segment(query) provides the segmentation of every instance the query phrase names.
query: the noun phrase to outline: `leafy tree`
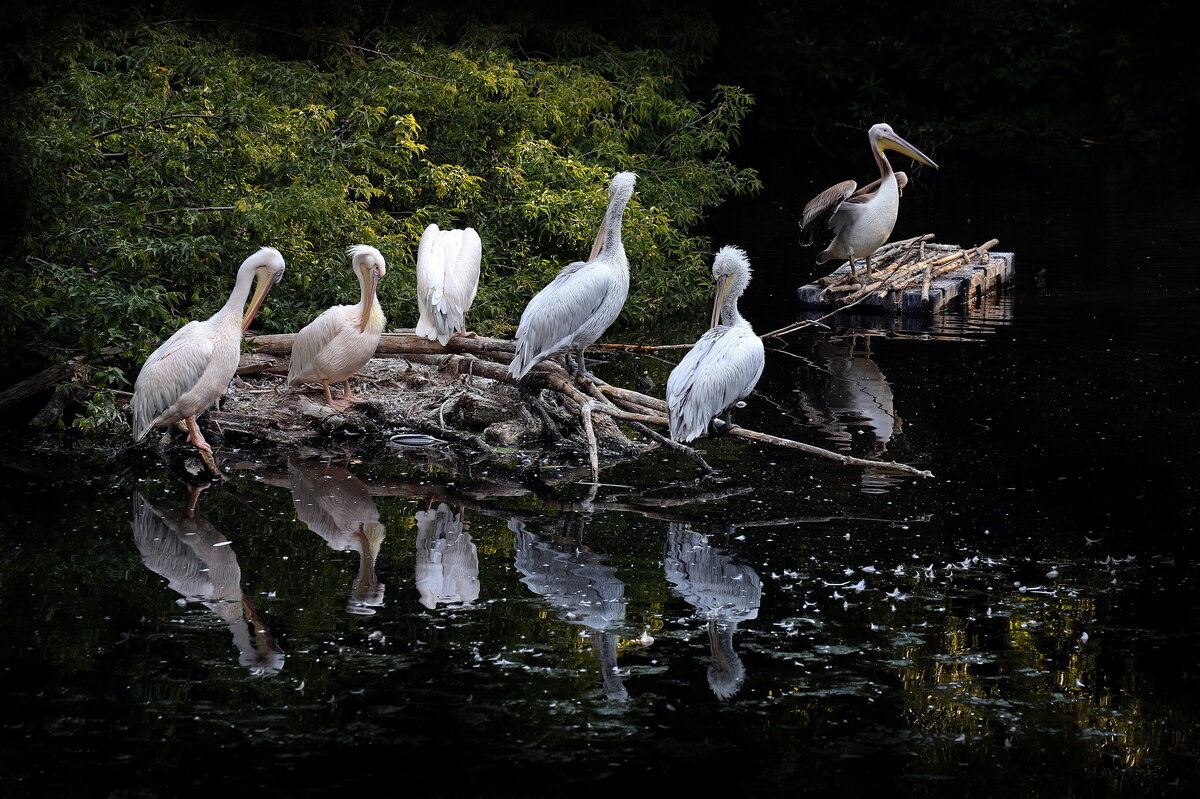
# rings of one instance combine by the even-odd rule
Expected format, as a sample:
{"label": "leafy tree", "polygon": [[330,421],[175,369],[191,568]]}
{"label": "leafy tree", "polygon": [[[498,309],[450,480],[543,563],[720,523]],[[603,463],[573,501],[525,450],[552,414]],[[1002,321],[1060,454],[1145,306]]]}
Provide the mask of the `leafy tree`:
{"label": "leafy tree", "polygon": [[[511,331],[525,303],[561,266],[586,254],[606,206],[608,180],[617,170],[632,169],[641,177],[624,226],[633,275],[625,319],[638,320],[691,305],[705,292],[709,242],[690,233],[708,206],[758,187],[757,176],[725,159],[752,99],[737,87],[718,85],[707,102],[687,98],[681,77],[687,61],[647,48],[614,49],[598,36],[572,56],[536,56],[515,50],[513,33],[502,28],[470,29],[455,41],[440,41],[429,26],[387,27],[375,31],[369,48],[334,28],[305,35],[303,57],[272,52],[262,27],[199,21],[144,23],[125,28],[64,25],[23,48],[29,86],[11,98],[2,121],[11,182],[24,222],[8,266],[10,293],[0,298],[0,332],[6,349],[27,361],[119,347],[129,370],[185,319],[210,315],[229,292],[237,264],[256,247],[269,244],[282,250],[290,266],[260,318],[266,331],[295,331],[325,307],[357,296],[344,249],[359,242],[377,245],[393,266],[379,291],[392,327],[412,326],[416,317],[413,265],[419,234],[428,223],[476,227],[484,241],[484,270],[472,320],[477,328],[501,334]],[[109,368],[103,375],[118,384],[132,372]]]}

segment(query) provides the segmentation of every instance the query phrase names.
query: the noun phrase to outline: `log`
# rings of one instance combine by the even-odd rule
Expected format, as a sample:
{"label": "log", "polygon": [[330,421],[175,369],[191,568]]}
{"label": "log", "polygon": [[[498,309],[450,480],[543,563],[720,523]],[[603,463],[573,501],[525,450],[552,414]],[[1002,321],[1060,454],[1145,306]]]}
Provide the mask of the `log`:
{"label": "log", "polygon": [[[441,363],[458,375],[468,374],[527,389],[553,391],[572,406],[571,413],[579,415],[588,444],[589,458],[594,465],[594,431],[588,436],[593,414],[600,413],[622,420],[655,441],[690,457],[708,471],[713,471],[697,450],[674,441],[653,430],[651,426],[666,428],[669,424],[667,402],[630,389],[573,378],[561,365],[551,360],[541,361],[523,380],[517,381],[509,374],[507,364],[515,352],[515,342],[483,337],[455,336],[443,347],[436,342],[405,332],[382,335],[377,355],[401,356]],[[931,478],[933,473],[903,464],[851,457],[816,446],[738,427],[728,433],[747,440],[802,452],[849,465],[889,470]],[[294,334],[251,337],[251,342],[259,351],[277,355],[289,355]],[[448,431],[442,428],[425,431],[444,436]],[[953,254],[937,260],[944,262],[959,255]],[[598,481],[597,465],[592,481]]]}

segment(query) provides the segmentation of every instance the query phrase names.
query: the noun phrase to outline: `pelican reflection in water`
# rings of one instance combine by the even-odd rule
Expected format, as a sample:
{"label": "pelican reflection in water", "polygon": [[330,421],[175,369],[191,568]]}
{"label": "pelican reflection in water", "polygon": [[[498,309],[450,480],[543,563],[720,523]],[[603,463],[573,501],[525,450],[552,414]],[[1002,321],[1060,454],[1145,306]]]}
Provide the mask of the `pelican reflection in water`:
{"label": "pelican reflection in water", "polygon": [[383,605],[385,586],[379,579],[375,564],[379,549],[386,535],[386,527],[380,522],[378,510],[366,486],[346,469],[328,464],[304,460],[294,453],[288,459],[288,471],[297,518],[325,540],[330,548],[336,551],[353,551],[359,553],[359,565],[346,606],[347,612],[357,615],[373,615],[376,607]]}
{"label": "pelican reflection in water", "polygon": [[884,375],[870,356],[869,350],[858,350],[855,338],[847,342],[819,341],[813,352],[823,370],[806,370],[801,373],[802,379],[798,394],[801,409],[805,416],[843,450],[848,450],[855,437],[851,431],[870,429],[870,455],[876,457],[882,454],[891,440],[901,432],[902,424],[895,411],[893,393]]}
{"label": "pelican reflection in water", "polygon": [[239,653],[239,663],[256,676],[274,674],[283,669],[284,655],[241,587],[241,574],[233,548],[228,540],[205,519],[190,510],[151,502],[135,489],[132,500],[132,529],[135,542],[147,567],[167,580],[170,587],[188,601],[201,603],[228,626]]}
{"label": "pelican reflection in water", "polygon": [[624,701],[629,694],[620,679],[617,663],[618,634],[612,630],[624,622],[626,606],[624,583],[615,576],[615,568],[604,564],[605,556],[593,552],[581,544],[585,521],[580,517],[555,523],[574,527],[572,535],[550,537],[527,531],[523,522],[511,519],[507,526],[516,534],[516,568],[523,576],[521,581],[550,604],[562,620],[585,629],[599,660],[604,694],[610,700]]}
{"label": "pelican reflection in water", "polygon": [[684,523],[670,523],[664,557],[664,570],[676,593],[695,609],[695,616],[707,620],[712,661],[707,674],[709,685],[718,699],[728,699],[739,690],[745,678],[745,669],[733,646],[733,637],[739,622],[756,618],[761,600],[761,579],[750,566],[735,562],[729,553],[710,544],[708,536],[694,531]]}
{"label": "pelican reflection in water", "polygon": [[447,504],[440,502],[436,509],[428,509],[415,514],[416,528],[416,583],[421,605],[432,610],[439,604],[469,604],[479,597],[480,592],[478,555],[476,546],[465,529],[463,513],[454,514]]}

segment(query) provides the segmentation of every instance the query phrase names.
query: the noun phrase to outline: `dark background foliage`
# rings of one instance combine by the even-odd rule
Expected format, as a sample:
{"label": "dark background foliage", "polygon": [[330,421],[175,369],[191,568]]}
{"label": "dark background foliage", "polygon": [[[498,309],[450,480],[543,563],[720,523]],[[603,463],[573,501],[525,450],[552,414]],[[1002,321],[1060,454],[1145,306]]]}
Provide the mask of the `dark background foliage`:
{"label": "dark background foliage", "polygon": [[234,7],[209,2],[53,3],[21,7],[0,21],[6,96],[2,128],[5,292],[0,298],[0,333],[6,382],[49,361],[119,346],[124,356],[86,378],[96,386],[125,387],[144,355],[183,320],[209,315],[226,294],[235,265],[257,245],[270,242],[285,251],[290,270],[262,316],[264,330],[294,330],[331,302],[354,300],[342,252],[352,242],[376,243],[394,260],[382,294],[394,328],[413,324],[411,260],[424,225],[475,225],[485,240],[485,269],[474,319],[483,332],[508,333],[527,299],[563,265],[586,252],[604,203],[604,183],[617,169],[634,169],[641,177],[626,229],[639,269],[622,323],[654,319],[697,302],[713,244],[701,235],[706,209],[759,186],[753,167],[768,163],[780,130],[822,136],[835,127],[850,135],[884,119],[920,143],[965,136],[1068,140],[1086,144],[1165,146],[1196,123],[1198,70],[1179,10],[1172,4],[1023,0],[817,3],[768,0],[707,5],[681,2],[541,3],[267,2]]}

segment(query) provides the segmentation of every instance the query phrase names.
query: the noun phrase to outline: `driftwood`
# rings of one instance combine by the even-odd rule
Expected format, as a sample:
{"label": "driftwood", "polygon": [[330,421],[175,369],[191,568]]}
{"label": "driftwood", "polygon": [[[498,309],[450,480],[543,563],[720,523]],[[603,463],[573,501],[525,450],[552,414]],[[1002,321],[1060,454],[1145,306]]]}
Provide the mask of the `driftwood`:
{"label": "driftwood", "polygon": [[[79,356],[62,363],[51,365],[0,392],[0,410],[34,396],[48,388],[69,380],[75,380],[95,360]],[[103,350],[100,355],[100,360],[111,357],[122,351],[120,348],[112,347]],[[47,427],[52,421],[43,425]]]}
{"label": "driftwood", "polygon": [[[800,321],[761,335],[763,339],[776,338],[812,326],[824,326],[824,321],[879,294],[885,294],[890,291],[901,292],[908,288],[921,288],[922,294],[928,301],[930,283],[941,275],[953,271],[977,256],[984,255],[998,244],[997,238],[975,247],[969,248],[928,243],[933,234],[926,235],[893,243],[880,249],[874,256],[879,265],[870,284],[853,283],[854,277],[848,272],[836,276],[830,275],[815,282],[825,286],[823,295],[845,294],[837,307],[818,319]],[[927,250],[932,250],[934,255],[927,254]]]}
{"label": "driftwood", "polygon": [[[508,374],[507,363],[513,359],[516,345],[511,341],[479,337],[455,336],[445,347],[410,333],[388,333],[383,335],[376,354],[422,360],[460,378],[485,379],[496,385],[518,390],[545,417],[563,416],[555,411],[565,410],[564,428],[576,432],[581,448],[585,446],[593,483],[598,481],[600,448],[614,449],[614,438],[623,438],[613,420],[623,422],[654,442],[654,446],[665,445],[691,458],[706,471],[713,470],[696,449],[670,440],[654,429],[669,426],[665,401],[623,387],[574,379],[555,361],[542,361],[520,384]],[[734,428],[729,435],[756,442],[799,451],[849,465],[864,466],[928,477],[932,473],[905,464],[853,458],[815,446],[741,428]],[[281,357],[290,351],[293,335],[258,336],[250,340],[260,352]],[[438,436],[450,432],[444,424],[426,424],[423,431]],[[648,449],[648,445],[634,445],[626,439],[617,448],[625,451]]]}
{"label": "driftwood", "polygon": [[[445,347],[408,332],[383,334],[374,360],[355,379],[356,393],[368,400],[342,414],[303,392],[286,386],[284,378],[294,334],[266,335],[249,339],[259,352],[245,357],[221,409],[202,416],[219,444],[227,434],[293,447],[331,434],[368,435],[375,441],[398,430],[413,430],[451,444],[469,460],[486,463],[505,463],[530,468],[567,468],[547,462],[553,452],[577,453],[587,463],[593,485],[598,483],[602,462],[622,461],[663,445],[684,455],[707,472],[714,471],[697,449],[671,440],[656,429],[669,427],[665,401],[627,388],[575,379],[557,361],[543,361],[519,383],[509,375],[507,365],[515,356],[514,341],[472,336],[454,336]],[[799,451],[845,464],[929,477],[931,473],[906,464],[854,458],[805,443],[735,427],[729,435],[758,443]],[[48,368],[0,394],[0,407],[21,401],[66,379],[77,377],[90,363],[77,359]],[[43,429],[60,416],[71,395],[59,391],[37,418],[36,425]],[[546,453],[541,462],[531,462],[530,450]],[[641,440],[630,439],[621,426],[640,434]],[[213,474],[220,474],[213,463],[205,464]],[[666,345],[677,350],[687,345]],[[113,348],[103,356],[118,354]]]}

